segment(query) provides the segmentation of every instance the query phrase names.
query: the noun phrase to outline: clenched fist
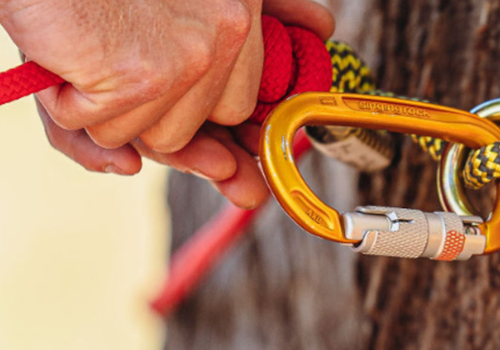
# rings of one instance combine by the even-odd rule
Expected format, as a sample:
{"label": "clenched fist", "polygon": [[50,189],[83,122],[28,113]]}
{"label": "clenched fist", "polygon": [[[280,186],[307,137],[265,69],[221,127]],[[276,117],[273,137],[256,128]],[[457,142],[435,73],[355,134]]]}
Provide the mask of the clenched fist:
{"label": "clenched fist", "polygon": [[304,26],[327,38],[333,31],[333,18],[324,8],[308,0],[231,0],[81,0],[77,1],[55,0],[0,0],[0,22],[26,57],[65,79],[67,83],[38,92],[39,108],[48,138],[53,146],[90,170],[132,175],[140,170],[142,156],[209,179],[219,191],[240,207],[255,207],[265,198],[266,188],[252,155],[258,130],[255,126],[242,124],[235,129],[228,127],[243,123],[251,114],[256,104],[263,62],[263,49],[260,20],[263,13],[272,15],[286,23]]}

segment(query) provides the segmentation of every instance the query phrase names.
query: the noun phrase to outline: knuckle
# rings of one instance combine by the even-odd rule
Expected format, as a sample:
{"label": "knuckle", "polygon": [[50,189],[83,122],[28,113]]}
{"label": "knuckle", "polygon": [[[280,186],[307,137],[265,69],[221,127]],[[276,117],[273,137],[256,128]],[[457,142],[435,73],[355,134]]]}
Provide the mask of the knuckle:
{"label": "knuckle", "polygon": [[215,58],[215,51],[213,45],[210,45],[208,41],[198,41],[195,47],[192,51],[191,60],[190,60],[192,64],[187,68],[194,71],[192,72],[198,76],[202,76],[206,74],[209,70],[213,63]]}
{"label": "knuckle", "polygon": [[105,131],[98,127],[90,127],[85,129],[88,135],[96,145],[106,149],[115,149],[120,147],[127,143],[127,140],[123,137],[117,136],[119,137],[111,137]]}
{"label": "knuckle", "polygon": [[212,117],[213,120],[223,125],[232,126],[240,124],[246,120],[250,117],[255,108],[255,103],[249,103],[251,102],[238,105],[221,105],[213,112]]}
{"label": "knuckle", "polygon": [[171,80],[167,77],[171,76],[172,70],[167,61],[160,67],[155,66],[148,61],[144,61],[134,67],[131,72],[132,88],[131,90],[135,97],[139,103],[154,100],[161,96],[171,88]]}
{"label": "knuckle", "polygon": [[221,27],[234,38],[235,42],[243,44],[247,37],[250,31],[252,20],[251,12],[249,10],[242,2],[238,1],[234,1],[227,5],[226,11],[223,11],[223,15],[221,17]]}
{"label": "knuckle", "polygon": [[[188,38],[184,40],[180,49],[182,58],[179,64],[180,68],[176,74],[181,82],[183,81],[192,82],[196,81],[206,74],[212,66],[215,60],[215,43],[212,38],[202,33],[193,32],[189,34]],[[178,73],[182,71],[182,75]]]}
{"label": "knuckle", "polygon": [[153,134],[145,133],[141,135],[140,134],[140,138],[147,147],[153,151],[164,154],[169,154],[174,153],[181,150],[188,144],[190,140],[182,137],[176,137],[173,135],[165,135],[160,138],[155,137]]}

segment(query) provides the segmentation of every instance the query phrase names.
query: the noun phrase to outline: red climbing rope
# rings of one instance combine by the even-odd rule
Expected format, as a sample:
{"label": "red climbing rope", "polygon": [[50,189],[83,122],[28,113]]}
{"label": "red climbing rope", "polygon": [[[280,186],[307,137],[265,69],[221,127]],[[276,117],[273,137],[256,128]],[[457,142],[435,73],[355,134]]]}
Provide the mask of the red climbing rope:
{"label": "red climbing rope", "polygon": [[262,16],[262,25],[265,53],[265,57],[259,95],[259,102],[250,120],[259,124],[263,122],[269,112],[288,96],[309,91],[329,91],[332,83],[332,69],[331,58],[321,39],[311,32],[299,27],[286,27],[273,17]]}
{"label": "red climbing rope", "polygon": [[51,86],[61,84],[65,81],[56,75],[43,68],[34,62],[29,61],[20,66],[2,73],[0,73],[0,105],[10,102],[45,89]]}

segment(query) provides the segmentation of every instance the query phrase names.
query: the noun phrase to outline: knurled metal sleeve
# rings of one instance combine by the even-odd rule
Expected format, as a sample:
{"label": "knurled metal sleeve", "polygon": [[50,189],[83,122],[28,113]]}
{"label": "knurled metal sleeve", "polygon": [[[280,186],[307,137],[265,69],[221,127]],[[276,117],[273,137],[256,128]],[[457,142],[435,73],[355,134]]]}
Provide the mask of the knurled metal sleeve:
{"label": "knurled metal sleeve", "polygon": [[[365,254],[372,255],[393,257],[406,258],[417,258],[422,255],[426,247],[428,239],[428,227],[426,218],[424,213],[418,210],[399,208],[377,207],[376,210],[383,210],[389,213],[395,213],[399,220],[399,228],[396,232],[388,231],[368,231],[365,235],[364,241],[368,241],[375,236],[373,243],[364,251],[360,245],[360,251]],[[406,219],[410,222],[405,222]],[[370,209],[370,207],[365,208]]]}

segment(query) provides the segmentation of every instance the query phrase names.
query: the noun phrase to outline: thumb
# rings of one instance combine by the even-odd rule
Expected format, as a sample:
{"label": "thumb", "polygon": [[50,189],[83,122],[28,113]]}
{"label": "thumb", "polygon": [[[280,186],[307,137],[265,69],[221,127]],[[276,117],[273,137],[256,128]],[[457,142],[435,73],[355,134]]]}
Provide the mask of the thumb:
{"label": "thumb", "polygon": [[327,40],[333,33],[335,28],[335,22],[332,14],[323,6],[311,0],[263,0],[263,14],[266,14],[275,17],[284,23],[290,25],[296,25],[311,30],[321,37],[323,40]]}

